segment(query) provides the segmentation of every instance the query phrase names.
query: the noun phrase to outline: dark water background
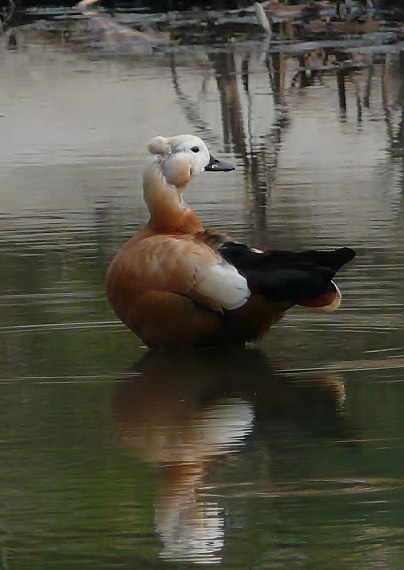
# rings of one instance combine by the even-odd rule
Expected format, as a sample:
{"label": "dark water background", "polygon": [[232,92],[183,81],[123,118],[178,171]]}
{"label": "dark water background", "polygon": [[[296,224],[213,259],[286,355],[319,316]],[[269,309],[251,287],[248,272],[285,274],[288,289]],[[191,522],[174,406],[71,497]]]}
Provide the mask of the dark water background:
{"label": "dark water background", "polygon": [[[404,569],[404,390],[403,147],[404,58],[400,43],[389,47],[351,43],[336,52],[352,66],[349,72],[336,71],[316,44],[268,51],[264,40],[201,48],[160,49],[138,48],[132,53],[67,46],[48,38],[46,42],[29,38],[16,50],[1,48],[0,67],[0,466],[0,566],[1,570],[189,568],[201,563],[226,569]],[[236,237],[258,247],[312,248],[348,245],[358,250],[357,259],[337,279],[344,297],[340,311],[328,316],[294,308],[257,348],[236,353],[150,354],[115,318],[104,297],[104,271],[115,250],[148,219],[141,197],[141,180],[148,139],[160,134],[168,136],[185,132],[201,135],[214,154],[237,164],[234,173],[199,176],[187,190],[187,199],[208,226],[219,227]]]}

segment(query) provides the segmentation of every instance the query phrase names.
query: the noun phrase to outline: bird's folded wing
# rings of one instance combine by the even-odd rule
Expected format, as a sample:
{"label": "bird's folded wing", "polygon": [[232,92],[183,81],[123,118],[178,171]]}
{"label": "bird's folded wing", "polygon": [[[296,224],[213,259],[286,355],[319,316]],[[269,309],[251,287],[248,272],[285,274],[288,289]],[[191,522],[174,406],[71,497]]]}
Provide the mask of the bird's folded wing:
{"label": "bird's folded wing", "polygon": [[246,279],[231,265],[214,252],[209,246],[191,239],[162,235],[157,235],[143,239],[136,247],[127,261],[130,265],[130,271],[136,275],[136,279],[142,281],[147,288],[165,291],[170,291],[184,295],[206,306],[219,311],[223,309],[231,310],[240,307],[246,302],[250,295]]}

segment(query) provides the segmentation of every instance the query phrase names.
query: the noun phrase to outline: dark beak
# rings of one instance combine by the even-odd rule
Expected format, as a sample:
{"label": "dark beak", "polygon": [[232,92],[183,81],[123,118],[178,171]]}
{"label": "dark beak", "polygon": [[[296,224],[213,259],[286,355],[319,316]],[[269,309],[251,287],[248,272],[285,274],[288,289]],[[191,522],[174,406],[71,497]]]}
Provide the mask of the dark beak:
{"label": "dark beak", "polygon": [[220,171],[224,172],[231,171],[235,169],[235,166],[231,164],[226,162],[220,161],[212,156],[210,154],[210,160],[206,167],[205,166],[205,171],[215,172],[216,171]]}

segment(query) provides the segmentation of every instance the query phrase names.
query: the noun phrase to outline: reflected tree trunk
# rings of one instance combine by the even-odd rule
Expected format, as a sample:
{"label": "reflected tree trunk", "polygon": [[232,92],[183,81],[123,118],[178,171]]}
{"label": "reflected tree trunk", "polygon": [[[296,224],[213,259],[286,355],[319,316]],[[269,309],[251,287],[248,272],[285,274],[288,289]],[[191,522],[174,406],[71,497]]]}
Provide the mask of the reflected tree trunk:
{"label": "reflected tree trunk", "polygon": [[337,82],[338,93],[338,97],[340,112],[341,117],[345,118],[346,116],[346,74],[343,70],[339,70],[336,74]]}
{"label": "reflected tree trunk", "polygon": [[[249,133],[249,142],[247,146],[247,135],[245,127],[243,108],[237,82],[237,70],[233,52],[221,54],[211,54],[210,57],[217,80],[222,116],[224,141],[228,150],[233,149],[236,155],[242,159],[245,171],[246,190],[252,198],[252,207],[253,219],[251,225],[261,229],[266,229],[266,218],[267,186],[266,181],[262,176],[266,169],[265,146],[260,146],[256,149],[252,139],[252,132]],[[249,105],[248,114],[252,113],[249,89],[249,70],[248,59],[245,58],[242,63],[242,81]],[[251,123],[247,116],[247,125]]]}
{"label": "reflected tree trunk", "polygon": [[382,98],[384,106],[389,104],[389,66],[390,58],[388,54],[386,54],[385,57],[384,65],[383,69],[382,86]]}
{"label": "reflected tree trunk", "polygon": [[212,64],[217,81],[220,99],[221,112],[225,147],[228,152],[233,147],[238,156],[242,158],[246,167],[247,165],[247,158],[245,134],[242,105],[239,96],[237,84],[237,76],[234,55],[231,51],[230,53],[212,53],[209,57]]}
{"label": "reflected tree trunk", "polygon": [[370,65],[368,66],[368,70],[367,74],[365,92],[363,101],[364,103],[364,107],[369,109],[370,105],[371,89],[371,84],[374,73],[374,56],[372,56]]}

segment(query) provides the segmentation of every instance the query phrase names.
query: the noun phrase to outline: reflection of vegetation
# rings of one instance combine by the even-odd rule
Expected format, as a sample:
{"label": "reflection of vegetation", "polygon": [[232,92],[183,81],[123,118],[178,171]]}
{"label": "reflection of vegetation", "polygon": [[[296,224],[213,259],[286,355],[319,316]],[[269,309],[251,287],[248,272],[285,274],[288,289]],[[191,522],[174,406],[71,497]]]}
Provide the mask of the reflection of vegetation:
{"label": "reflection of vegetation", "polygon": [[[398,86],[396,98],[393,104],[394,108],[398,110],[398,124],[394,125],[394,112],[389,103],[388,96],[384,90],[383,92],[384,96],[383,99],[385,115],[385,119],[389,141],[390,151],[393,158],[402,157],[404,153],[404,83],[402,79],[404,71],[404,55],[401,50],[396,61],[396,81],[398,81]],[[389,67],[391,64],[386,55],[385,66],[385,70],[384,74],[387,82],[389,74]]]}

